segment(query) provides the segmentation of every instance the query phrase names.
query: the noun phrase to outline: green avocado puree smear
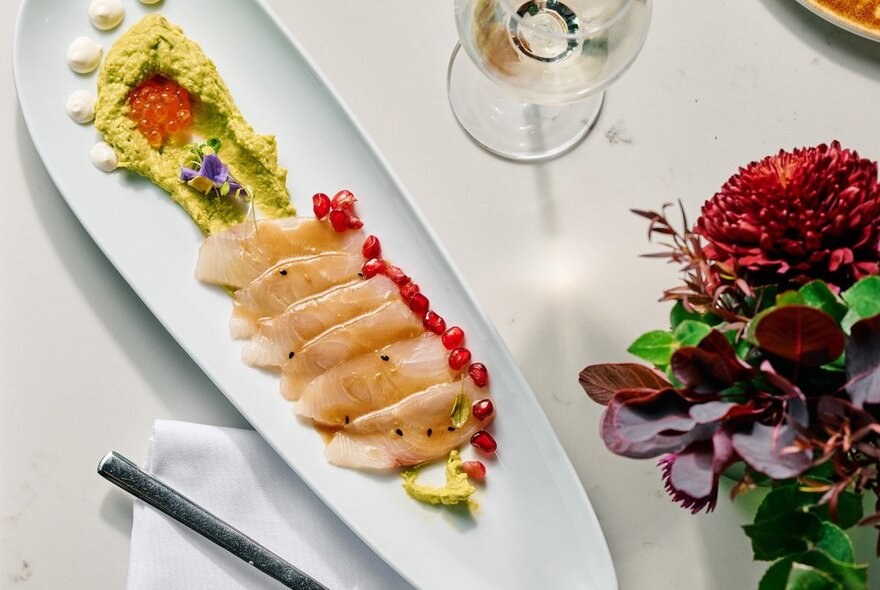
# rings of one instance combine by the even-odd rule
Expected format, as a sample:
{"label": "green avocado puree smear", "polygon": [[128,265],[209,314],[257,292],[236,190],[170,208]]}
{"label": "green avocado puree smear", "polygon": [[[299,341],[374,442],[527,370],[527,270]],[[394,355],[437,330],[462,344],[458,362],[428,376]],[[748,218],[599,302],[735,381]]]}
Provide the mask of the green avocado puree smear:
{"label": "green avocado puree smear", "polygon": [[129,93],[147,79],[159,74],[173,80],[189,92],[193,106],[193,133],[204,138],[219,138],[223,146],[221,156],[231,175],[250,191],[255,208],[265,217],[274,218],[295,215],[286,185],[287,170],[278,165],[275,136],[257,134],[240,113],[215,65],[204,53],[198,44],[184,36],[182,29],[159,15],[147,15],[120,37],[108,52],[99,76],[95,126],[118,153],[119,166],[144,176],[169,193],[206,234],[215,233],[244,220],[248,211],[232,200],[204,194],[180,181],[180,169],[189,155],[187,146],[170,140],[158,148],[153,148],[129,115]]}
{"label": "green avocado puree smear", "polygon": [[404,479],[403,487],[409,496],[418,501],[429,504],[456,505],[468,501],[475,490],[474,486],[469,483],[467,474],[462,471],[462,461],[458,450],[452,450],[448,458],[445,471],[446,479],[445,485],[437,487],[420,484],[416,481],[419,475],[419,468],[405,470],[401,474]]}

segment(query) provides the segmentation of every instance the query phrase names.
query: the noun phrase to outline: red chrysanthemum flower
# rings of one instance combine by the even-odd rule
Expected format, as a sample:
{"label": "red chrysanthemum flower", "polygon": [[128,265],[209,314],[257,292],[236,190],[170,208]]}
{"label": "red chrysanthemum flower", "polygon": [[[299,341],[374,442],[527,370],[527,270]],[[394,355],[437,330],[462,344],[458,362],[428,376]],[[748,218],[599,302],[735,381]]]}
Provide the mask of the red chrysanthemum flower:
{"label": "red chrysanthemum flower", "polygon": [[779,282],[803,283],[813,279],[822,279],[843,289],[860,278],[880,272],[880,188],[876,163],[859,157],[858,152],[842,149],[838,141],[830,144],[779,153],[743,168],[725,184],[721,191],[704,204],[696,231],[708,241],[705,252],[708,258],[737,273],[746,274],[752,284]]}

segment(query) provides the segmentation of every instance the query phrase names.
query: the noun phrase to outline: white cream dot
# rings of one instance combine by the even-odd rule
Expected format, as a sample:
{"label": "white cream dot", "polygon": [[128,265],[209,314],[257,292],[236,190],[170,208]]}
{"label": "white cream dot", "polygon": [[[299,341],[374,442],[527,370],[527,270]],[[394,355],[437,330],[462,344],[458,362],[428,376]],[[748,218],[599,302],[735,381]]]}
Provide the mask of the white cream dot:
{"label": "white cream dot", "polygon": [[76,73],[85,74],[94,71],[100,63],[102,52],[102,46],[88,37],[78,37],[69,46],[66,56],[69,67]]}
{"label": "white cream dot", "polygon": [[110,172],[114,170],[118,167],[118,157],[114,148],[109,144],[103,141],[96,144],[90,151],[90,157],[93,164],[100,170],[106,172]]}
{"label": "white cream dot", "polygon": [[95,114],[95,106],[96,100],[94,96],[91,92],[84,90],[80,90],[72,93],[69,97],[66,103],[66,110],[71,119],[77,123],[82,124],[87,124],[94,120]]}
{"label": "white cream dot", "polygon": [[123,21],[125,14],[125,10],[121,0],[92,0],[89,9],[89,18],[93,25],[100,30],[106,31],[115,28]]}

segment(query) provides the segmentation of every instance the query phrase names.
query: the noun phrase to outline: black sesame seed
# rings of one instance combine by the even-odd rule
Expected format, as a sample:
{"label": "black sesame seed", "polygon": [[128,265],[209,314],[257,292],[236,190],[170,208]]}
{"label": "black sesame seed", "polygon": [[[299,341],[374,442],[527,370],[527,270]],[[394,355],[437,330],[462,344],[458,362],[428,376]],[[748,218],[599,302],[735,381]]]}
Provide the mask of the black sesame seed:
{"label": "black sesame seed", "polygon": [[350,422],[350,417],[347,415],[346,414],[344,421],[345,419],[345,424],[349,424]]}
{"label": "black sesame seed", "polygon": [[283,269],[279,271],[279,274],[283,275],[287,275],[288,273],[289,272],[285,269]]}
{"label": "black sesame seed", "polygon": [[364,279],[366,278],[364,273],[362,272],[357,273],[357,275],[359,278]]}
{"label": "black sesame seed", "polygon": [[450,426],[446,429],[451,432],[452,432],[456,430],[456,428],[452,426]]}
{"label": "black sesame seed", "polygon": [[426,433],[428,437],[431,437],[433,430],[430,428],[428,428]]}
{"label": "black sesame seed", "polygon": [[395,430],[395,431],[398,436],[403,436],[403,431],[399,428]]}
{"label": "black sesame seed", "polygon": [[295,354],[292,350],[291,352],[289,352],[288,358],[291,359],[295,356]]}
{"label": "black sesame seed", "polygon": [[382,361],[386,361],[386,362],[390,360],[390,357],[386,354],[381,354],[380,357]]}

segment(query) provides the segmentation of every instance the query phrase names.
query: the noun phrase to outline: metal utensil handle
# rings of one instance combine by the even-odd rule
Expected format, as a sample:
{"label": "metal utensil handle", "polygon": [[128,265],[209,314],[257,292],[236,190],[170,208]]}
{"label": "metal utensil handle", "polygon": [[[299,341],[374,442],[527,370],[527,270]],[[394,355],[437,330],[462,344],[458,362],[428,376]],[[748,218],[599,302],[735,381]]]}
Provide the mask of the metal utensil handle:
{"label": "metal utensil handle", "polygon": [[101,476],[179,522],[290,588],[296,590],[328,590],[324,586],[241,532],[142,470],[125,457],[115,452],[110,452],[99,463],[98,472]]}

